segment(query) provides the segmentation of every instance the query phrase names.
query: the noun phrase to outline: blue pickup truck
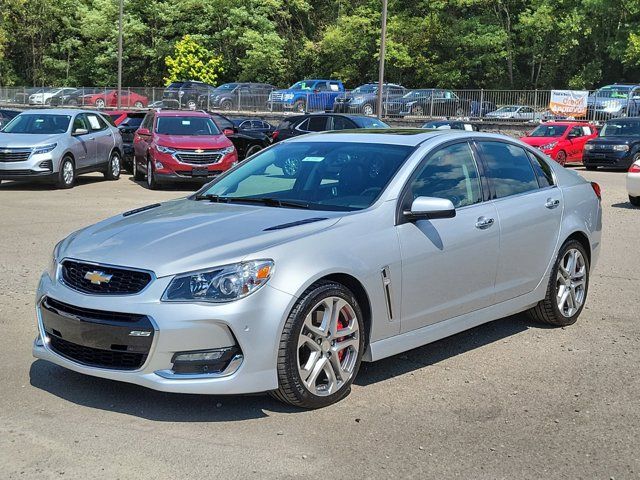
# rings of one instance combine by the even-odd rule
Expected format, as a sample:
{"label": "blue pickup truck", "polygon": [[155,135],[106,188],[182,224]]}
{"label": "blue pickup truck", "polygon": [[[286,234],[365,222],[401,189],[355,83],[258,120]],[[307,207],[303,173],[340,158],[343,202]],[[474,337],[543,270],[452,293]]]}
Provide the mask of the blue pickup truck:
{"label": "blue pickup truck", "polygon": [[310,79],[297,82],[288,89],[274,91],[270,94],[268,102],[271,110],[276,111],[287,111],[286,110],[299,112],[324,111],[328,111],[332,110],[335,99],[340,96],[344,96],[345,89],[341,81],[336,80],[314,79]]}

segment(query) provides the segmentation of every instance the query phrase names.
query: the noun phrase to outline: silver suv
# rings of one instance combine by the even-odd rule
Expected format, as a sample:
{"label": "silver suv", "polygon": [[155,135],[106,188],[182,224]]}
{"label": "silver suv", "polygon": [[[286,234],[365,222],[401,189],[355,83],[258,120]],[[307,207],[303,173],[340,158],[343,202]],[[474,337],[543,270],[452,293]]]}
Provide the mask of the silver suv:
{"label": "silver suv", "polygon": [[98,171],[103,173],[108,180],[115,180],[119,179],[123,148],[122,139],[118,130],[102,113],[70,109],[50,110],[24,111],[7,124],[0,132],[0,180],[23,180],[30,179],[47,180],[55,182],[59,188],[72,188],[78,174]]}

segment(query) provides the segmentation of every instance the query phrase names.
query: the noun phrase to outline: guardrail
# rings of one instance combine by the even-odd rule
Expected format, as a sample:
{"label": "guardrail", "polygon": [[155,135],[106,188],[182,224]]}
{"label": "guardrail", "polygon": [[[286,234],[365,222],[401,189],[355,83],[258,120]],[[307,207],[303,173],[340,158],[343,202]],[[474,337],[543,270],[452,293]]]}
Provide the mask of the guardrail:
{"label": "guardrail", "polygon": [[[229,112],[309,112],[330,111],[369,115],[377,115],[376,89],[372,87],[343,92],[331,91],[265,91],[263,85],[258,93],[247,87],[221,91],[214,89],[171,89],[159,87],[126,87],[119,92],[114,87],[0,87],[0,105],[29,106],[116,108],[119,104],[124,109],[162,108],[219,110]],[[435,119],[440,118],[461,118],[507,122],[534,122],[566,118],[552,114],[548,108],[551,97],[551,90],[484,90],[408,89],[390,85],[384,89],[381,116],[391,118]],[[629,98],[597,98],[589,103],[587,114],[580,119],[591,121],[599,121],[618,116],[640,114],[640,97],[629,94]]]}

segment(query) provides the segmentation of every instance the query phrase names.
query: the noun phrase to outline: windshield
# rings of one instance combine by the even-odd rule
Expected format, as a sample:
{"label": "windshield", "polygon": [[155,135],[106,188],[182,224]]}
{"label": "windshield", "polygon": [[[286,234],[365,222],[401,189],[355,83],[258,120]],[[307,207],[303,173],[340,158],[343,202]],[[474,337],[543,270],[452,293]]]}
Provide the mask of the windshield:
{"label": "windshield", "polygon": [[603,87],[595,92],[595,96],[602,98],[619,98],[626,99],[630,91],[630,88],[612,87]]}
{"label": "windshield", "polygon": [[366,84],[358,87],[351,92],[354,94],[377,93],[377,86],[368,84]]}
{"label": "windshield", "polygon": [[70,123],[71,115],[45,114],[20,114],[7,124],[2,131],[3,133],[26,134],[60,134],[66,132]]}
{"label": "windshield", "polygon": [[640,121],[636,120],[616,120],[605,123],[598,136],[601,137],[628,136],[640,136]]}
{"label": "windshield", "polygon": [[254,203],[260,200],[270,200],[269,204],[290,202],[315,210],[326,210],[349,211],[367,208],[374,202],[412,151],[413,147],[401,145],[325,142],[296,142],[279,144],[258,154],[235,170],[201,190],[198,197],[213,196],[216,201],[228,201]]}
{"label": "windshield", "polygon": [[304,81],[301,81],[297,82],[288,89],[292,90],[312,90],[316,83],[317,82]]}
{"label": "windshield", "polygon": [[166,135],[182,135],[187,136],[210,135],[216,135],[221,133],[211,118],[207,117],[193,116],[170,116],[166,117],[157,117],[156,133]]}
{"label": "windshield", "polygon": [[406,99],[417,98],[425,98],[430,96],[432,91],[428,90],[415,90],[407,93],[402,97]]}
{"label": "windshield", "polygon": [[495,111],[497,113],[508,113],[515,112],[520,108],[516,106],[506,106],[500,108]]}
{"label": "windshield", "polygon": [[563,135],[567,130],[568,126],[554,125],[540,125],[535,129],[531,132],[530,137],[559,137]]}
{"label": "windshield", "polygon": [[236,83],[228,83],[226,84],[221,85],[218,87],[214,89],[217,91],[231,91],[237,88],[238,84]]}

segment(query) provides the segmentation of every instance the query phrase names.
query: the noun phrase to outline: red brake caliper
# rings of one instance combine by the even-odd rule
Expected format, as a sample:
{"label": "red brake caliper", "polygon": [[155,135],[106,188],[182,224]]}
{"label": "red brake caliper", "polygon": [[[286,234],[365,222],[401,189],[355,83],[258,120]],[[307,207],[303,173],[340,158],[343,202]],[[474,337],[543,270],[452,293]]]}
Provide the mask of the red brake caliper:
{"label": "red brake caliper", "polygon": [[[341,330],[345,329],[349,326],[348,325],[344,320],[343,316],[341,314],[338,320],[338,332]],[[341,363],[345,354],[345,350],[344,349],[340,351],[339,350],[338,355],[339,360]],[[338,343],[339,342],[343,341],[345,337],[340,337],[336,339]]]}

